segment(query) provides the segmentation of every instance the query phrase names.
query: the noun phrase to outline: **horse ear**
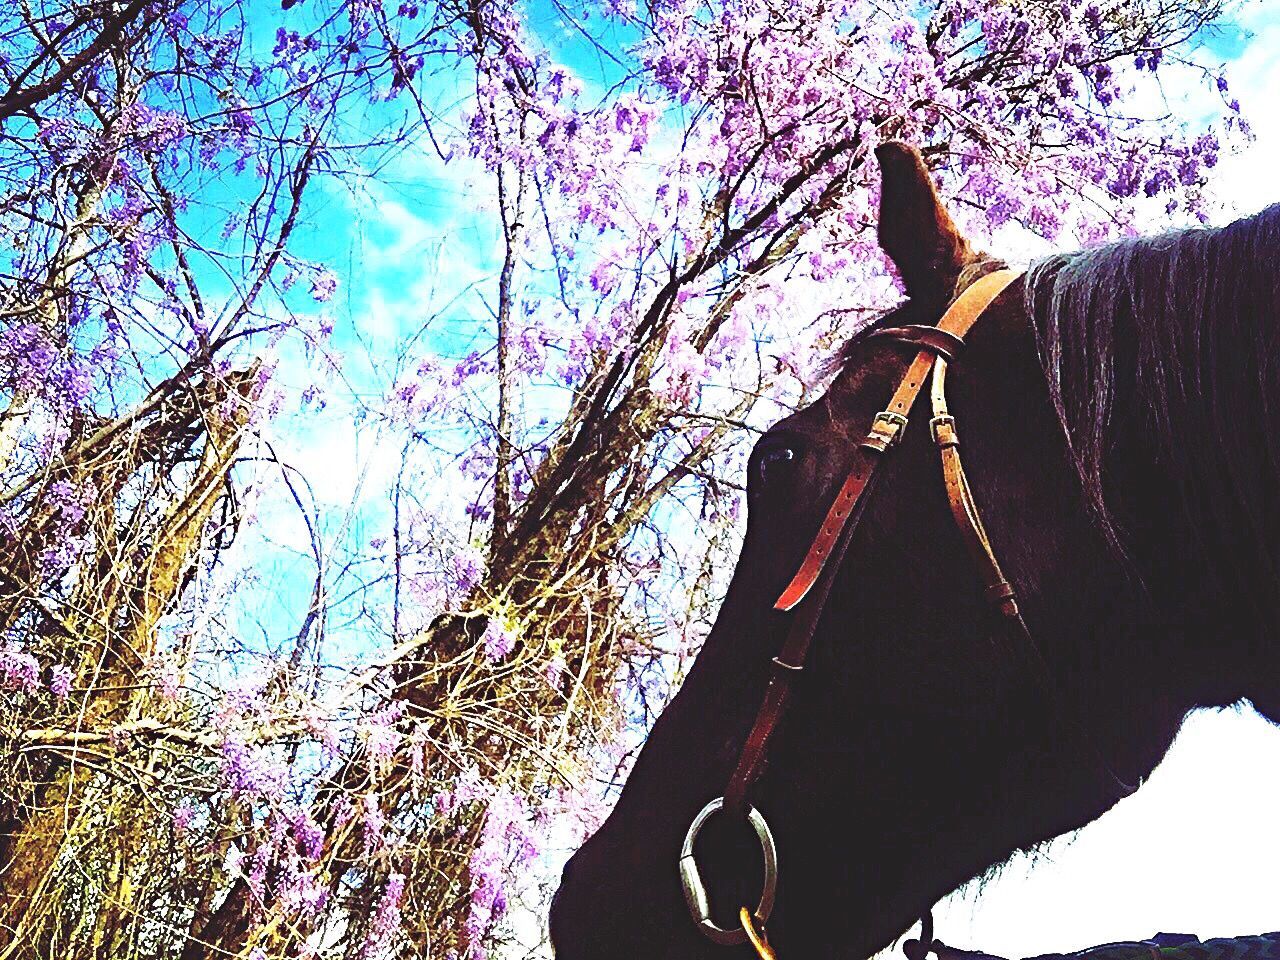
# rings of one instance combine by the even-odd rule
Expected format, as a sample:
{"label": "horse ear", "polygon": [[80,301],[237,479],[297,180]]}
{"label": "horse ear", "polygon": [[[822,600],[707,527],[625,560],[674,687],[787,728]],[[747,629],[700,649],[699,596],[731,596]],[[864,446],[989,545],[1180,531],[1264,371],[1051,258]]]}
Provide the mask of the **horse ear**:
{"label": "horse ear", "polygon": [[915,300],[943,303],[950,297],[962,269],[974,256],[972,247],[960,234],[955,224],[943,206],[920,152],[914,147],[898,142],[887,142],[878,146],[875,151],[881,167],[882,183],[879,217],[879,243],[898,269],[909,296]]}

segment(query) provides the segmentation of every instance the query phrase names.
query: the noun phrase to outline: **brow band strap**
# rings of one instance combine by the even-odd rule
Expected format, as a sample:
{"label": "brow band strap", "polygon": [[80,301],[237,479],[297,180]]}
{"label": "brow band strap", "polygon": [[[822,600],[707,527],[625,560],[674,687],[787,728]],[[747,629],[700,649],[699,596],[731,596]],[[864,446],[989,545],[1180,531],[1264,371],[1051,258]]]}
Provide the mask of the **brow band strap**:
{"label": "brow band strap", "polygon": [[964,345],[962,337],[934,326],[920,325],[904,325],[877,329],[868,334],[868,338],[875,337],[888,338],[919,350],[928,350],[946,360],[952,360]]}

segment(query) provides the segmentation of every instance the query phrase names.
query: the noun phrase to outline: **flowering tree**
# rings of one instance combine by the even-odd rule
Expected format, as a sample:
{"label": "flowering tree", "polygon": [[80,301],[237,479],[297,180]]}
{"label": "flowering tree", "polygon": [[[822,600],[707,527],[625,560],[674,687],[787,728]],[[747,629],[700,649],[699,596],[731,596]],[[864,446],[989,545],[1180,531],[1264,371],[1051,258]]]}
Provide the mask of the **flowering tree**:
{"label": "flowering tree", "polygon": [[[210,596],[203,577],[240,522],[232,471],[248,426],[263,415],[270,369],[238,345],[307,330],[289,288],[301,283],[317,301],[329,299],[335,277],[288,251],[309,182],[341,145],[332,134],[341,98],[388,88],[400,67],[373,44],[361,60],[329,31],[279,33],[275,50],[254,57],[240,8],[215,3],[133,2],[6,7],[0,18],[0,228],[6,248],[0,275],[0,376],[6,408],[0,418],[0,611],[6,760],[0,808],[0,938],[10,950],[38,955],[78,945],[120,954],[140,936],[139,916],[151,923],[185,923],[205,892],[182,876],[184,850],[157,843],[206,793],[192,777],[214,770],[223,739],[209,732],[221,709],[178,694],[201,655],[189,626]],[[230,799],[219,806],[212,842],[241,815]]]}
{"label": "flowering tree", "polygon": [[[977,236],[1015,227],[1051,240],[1096,240],[1131,229],[1140,215],[1204,216],[1203,188],[1226,133],[1247,134],[1224,80],[1190,59],[1197,30],[1220,13],[1215,3],[803,0],[683,0],[556,9],[554,30],[542,10],[506,0],[429,4],[286,2],[271,16],[230,1],[21,5],[0,15],[0,229],[3,233],[0,453],[0,742],[0,956],[479,956],[512,934],[503,922],[542,846],[600,792],[580,783],[624,766],[628,730],[642,724],[695,650],[735,534],[743,440],[820,383],[822,359],[896,288],[874,243],[872,147],[888,137],[919,142]],[[359,311],[329,311],[339,277],[316,256],[315,191],[368,190],[405,150],[429,168],[463,169],[497,252],[472,290],[466,339],[423,328],[400,340],[364,340],[379,378],[349,372]],[[376,424],[396,464],[355,534],[331,535],[288,465],[268,475],[270,425],[283,409],[338,404],[346,397],[356,430]],[[305,514],[312,567],[296,622],[250,625],[232,614],[232,596],[268,589],[262,574],[227,561],[272,485]],[[1158,78],[1203,84],[1223,100],[1219,129],[1192,130],[1141,112]],[[271,371],[302,351],[309,381],[294,394]]]}

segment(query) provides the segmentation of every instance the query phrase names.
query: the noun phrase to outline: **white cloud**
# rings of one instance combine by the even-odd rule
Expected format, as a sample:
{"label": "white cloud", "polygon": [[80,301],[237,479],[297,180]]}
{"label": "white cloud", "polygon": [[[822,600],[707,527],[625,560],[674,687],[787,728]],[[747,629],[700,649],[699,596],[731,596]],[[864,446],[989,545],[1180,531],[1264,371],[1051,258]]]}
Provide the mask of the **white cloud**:
{"label": "white cloud", "polygon": [[1280,158],[1280,64],[1280,7],[1269,1],[1251,4],[1242,11],[1240,24],[1252,34],[1242,55],[1230,63],[1229,71],[1233,92],[1239,97],[1245,115],[1257,138],[1239,153],[1225,158],[1217,171],[1215,187],[1219,196],[1241,214],[1252,213],[1280,200],[1280,179],[1277,175],[1277,163]]}

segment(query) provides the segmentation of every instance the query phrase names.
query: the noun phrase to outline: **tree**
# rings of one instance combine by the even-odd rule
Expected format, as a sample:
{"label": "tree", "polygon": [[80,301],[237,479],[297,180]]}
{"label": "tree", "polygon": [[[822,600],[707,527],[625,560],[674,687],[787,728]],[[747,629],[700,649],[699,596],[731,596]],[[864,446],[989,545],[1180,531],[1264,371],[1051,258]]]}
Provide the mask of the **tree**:
{"label": "tree", "polygon": [[[1200,216],[1220,136],[1129,113],[1158,76],[1202,80],[1223,97],[1222,132],[1247,133],[1223,81],[1189,60],[1196,33],[1221,13],[1216,3],[937,1],[928,5],[815,0],[781,6],[751,0],[556,7],[559,33],[533,26],[542,12],[505,0],[442,4],[286,3],[281,13],[174,0],[4,13],[0,136],[4,228],[14,249],[4,272],[3,560],[4,692],[0,902],[12,956],[305,956],[478,955],[504,937],[503,917],[556,812],[582,801],[578,783],[602,762],[624,764],[626,733],[662,700],[707,621],[734,536],[744,439],[820,382],[822,358],[895,292],[872,233],[874,144],[892,136],[918,142],[980,236],[1012,224],[1045,237],[1095,240],[1129,229],[1141,215]],[[331,298],[337,276],[302,256],[314,187],[374,191],[407,158],[433,169],[465,167],[486,190],[475,202],[500,251],[481,282],[467,346],[426,326],[402,343],[372,342],[375,360],[398,371],[378,400],[336,365],[353,342],[305,304]],[[398,466],[378,509],[360,517],[376,537],[330,536],[286,463],[276,479],[306,516],[315,567],[298,625],[265,625],[262,643],[219,610],[219,592],[261,589],[218,565],[243,528],[250,462],[275,457],[262,435],[275,397],[267,352],[290,341],[333,359],[319,387],[359,397],[359,421],[394,439]],[[332,618],[360,641],[355,656],[327,646]]]}

